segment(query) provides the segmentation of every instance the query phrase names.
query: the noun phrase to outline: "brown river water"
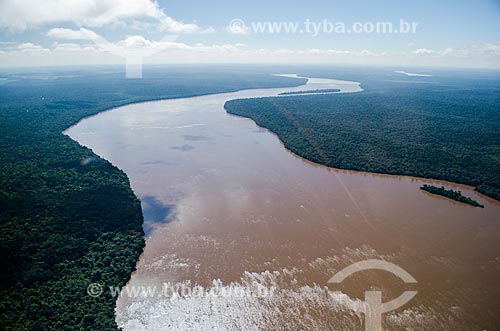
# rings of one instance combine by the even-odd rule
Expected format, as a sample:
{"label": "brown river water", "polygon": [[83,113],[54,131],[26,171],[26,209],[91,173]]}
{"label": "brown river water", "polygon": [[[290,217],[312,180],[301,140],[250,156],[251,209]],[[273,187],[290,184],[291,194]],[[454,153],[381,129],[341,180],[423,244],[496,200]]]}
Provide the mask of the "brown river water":
{"label": "brown river water", "polygon": [[[362,91],[358,83],[325,79],[310,79],[306,85],[294,88],[244,90],[238,92],[128,105],[83,120],[65,133],[126,172],[134,191],[142,202],[147,233],[145,250],[129,283],[117,299],[116,322],[125,330],[365,330],[365,317],[362,309],[365,290],[381,290],[383,302],[392,300],[407,290],[419,291],[414,299],[402,307],[383,315],[383,330],[500,330],[500,204],[477,194],[471,188],[451,183],[399,176],[390,176],[332,169],[310,163],[288,152],[274,134],[257,127],[254,121],[226,114],[223,106],[226,101],[239,98],[274,96],[281,92],[336,88],[345,93]],[[408,284],[386,271],[374,270],[355,273],[340,284],[328,284],[328,280],[337,272],[353,263],[368,259],[381,259],[398,265],[414,277],[418,283]],[[471,207],[419,191],[421,184],[433,182],[462,192],[485,205],[484,209]]]}

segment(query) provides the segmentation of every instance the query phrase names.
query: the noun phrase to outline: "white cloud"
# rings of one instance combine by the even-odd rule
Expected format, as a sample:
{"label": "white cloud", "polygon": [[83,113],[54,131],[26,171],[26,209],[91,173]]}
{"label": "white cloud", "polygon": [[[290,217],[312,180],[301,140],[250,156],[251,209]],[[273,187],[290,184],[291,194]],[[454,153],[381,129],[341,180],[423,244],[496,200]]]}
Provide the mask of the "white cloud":
{"label": "white cloud", "polygon": [[[87,47],[84,51],[92,51],[109,54],[126,60],[141,61],[144,59],[163,52],[181,50],[190,51],[196,48],[182,43],[178,43],[167,39],[172,36],[168,36],[163,40],[159,41],[149,40],[139,35],[134,35],[128,36],[124,39],[114,43],[108,41],[94,32],[83,28],[76,30],[56,28],[49,31],[48,35],[56,39],[86,41],[92,41],[93,45]],[[78,51],[74,44],[57,47],[57,51],[71,51],[73,52]],[[56,41],[55,45],[59,45]]]}
{"label": "white cloud", "polygon": [[364,50],[360,52],[356,55],[364,56],[368,56],[372,57],[377,56],[383,56],[387,54],[384,52],[378,53],[367,50]]}
{"label": "white cloud", "polygon": [[98,52],[97,48],[93,46],[83,46],[79,44],[73,43],[63,43],[55,42],[52,46],[52,51],[57,52],[86,52],[90,51],[94,52]]}
{"label": "white cloud", "polygon": [[6,65],[109,64],[125,63],[125,58],[141,58],[147,63],[240,63],[244,62],[255,63],[313,63],[330,64],[335,63],[368,64],[427,65],[475,67],[500,67],[500,45],[490,44],[479,44],[460,49],[452,48],[414,52],[395,53],[377,52],[370,50],[348,50],[311,48],[303,49],[274,49],[252,48],[243,44],[208,44],[198,43],[190,44],[175,42],[175,40],[151,40],[139,35],[130,35],[115,43],[109,42],[94,32],[84,28],[77,30],[57,28],[51,30],[48,34],[57,40],[48,48],[30,43],[0,45],[0,63]]}
{"label": "white cloud", "polygon": [[153,42],[141,36],[128,36],[127,38],[117,43],[119,45],[125,48],[146,48],[151,47],[155,44]]}
{"label": "white cloud", "polygon": [[496,45],[487,43],[485,46],[488,51],[492,51],[496,54],[494,55],[500,55],[500,45]]}
{"label": "white cloud", "polygon": [[485,44],[478,45],[474,45],[470,48],[469,52],[474,54],[478,54],[477,53],[491,56],[500,57],[500,45],[490,44],[491,43],[487,43]]}
{"label": "white cloud", "polygon": [[453,55],[453,53],[456,51],[452,48],[447,48],[443,50],[438,53],[440,56],[444,56]]}
{"label": "white cloud", "polygon": [[55,39],[72,40],[83,40],[96,41],[102,38],[94,32],[90,30],[83,28],[78,29],[80,30],[75,30],[63,28],[53,28],[47,32],[47,36]]}
{"label": "white cloud", "polygon": [[198,32],[201,34],[209,34],[217,32],[218,31],[214,28],[212,27],[208,27],[210,28],[207,28]]}
{"label": "white cloud", "polygon": [[32,43],[22,43],[17,46],[17,51],[24,52],[45,52],[49,50],[43,47],[39,45],[36,45]]}
{"label": "white cloud", "polygon": [[[185,49],[190,47],[181,43],[174,43],[175,38],[171,36],[166,36],[164,40],[158,41],[152,41],[147,39],[142,36],[136,35],[128,36],[124,39],[115,43],[110,42],[93,31],[83,28],[76,30],[61,28],[53,28],[46,34],[51,38],[63,40],[86,41],[92,41],[98,49],[114,53],[120,54],[128,50],[141,51],[145,53],[158,52],[167,49],[176,48]],[[167,40],[167,38],[171,38],[172,40]]]}
{"label": "white cloud", "polygon": [[144,52],[145,56],[170,50],[188,50],[194,48],[183,43],[172,42],[170,41],[155,41],[149,40],[141,36],[129,36],[115,44],[119,48],[125,51],[130,50],[128,51],[134,50],[135,51]]}
{"label": "white cloud", "polygon": [[441,50],[433,50],[425,48],[418,49],[412,52],[416,55],[431,57],[434,58],[474,58],[483,57],[500,58],[500,45],[487,43],[485,44],[480,44],[472,45],[467,47],[459,48],[453,48],[449,47]]}
{"label": "white cloud", "polygon": [[336,55],[345,55],[347,54],[348,55],[353,53],[351,51],[343,50],[337,50],[331,49],[326,51],[328,52],[328,53]]}
{"label": "white cloud", "polygon": [[416,50],[412,53],[419,55],[417,54],[423,54],[427,55],[435,53],[435,51],[430,49],[425,48],[421,48]]}
{"label": "white cloud", "polygon": [[30,28],[39,27],[46,24],[62,22],[70,22],[83,27],[97,27],[120,24],[127,20],[136,20],[135,27],[139,26],[137,19],[152,19],[157,22],[159,29],[173,33],[193,33],[201,30],[196,23],[184,23],[166,15],[156,2],[149,0],[29,0],[1,0],[0,5],[0,28],[8,29],[13,32],[20,32]]}
{"label": "white cloud", "polygon": [[199,31],[199,26],[193,23],[187,24],[176,20],[172,18],[165,15],[162,15],[160,21],[162,24],[160,27],[161,32],[163,30],[167,31],[171,33],[194,33]]}

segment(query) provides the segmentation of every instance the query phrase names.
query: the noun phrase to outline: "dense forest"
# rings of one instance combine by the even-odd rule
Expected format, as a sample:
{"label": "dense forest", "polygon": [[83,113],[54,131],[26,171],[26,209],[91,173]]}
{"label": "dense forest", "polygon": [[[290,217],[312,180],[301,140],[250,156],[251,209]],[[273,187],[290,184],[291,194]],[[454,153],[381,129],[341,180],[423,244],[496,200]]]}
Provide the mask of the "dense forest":
{"label": "dense forest", "polygon": [[472,198],[462,195],[461,191],[447,190],[444,186],[438,187],[431,185],[424,184],[420,189],[432,194],[439,195],[463,203],[476,207],[484,208],[484,206],[480,204]]}
{"label": "dense forest", "polygon": [[257,88],[301,85],[303,81],[289,78],[269,76],[269,73],[252,69],[216,68],[209,70],[193,67],[156,68],[146,71],[142,80],[125,80],[122,67],[102,67],[98,68],[36,69],[15,69],[0,72],[0,245],[1,249],[0,318],[3,330],[112,330],[117,328],[114,318],[115,300],[108,291],[95,298],[86,294],[89,284],[98,283],[105,289],[109,286],[123,286],[128,280],[144,245],[143,217],[140,203],[131,190],[127,176],[117,168],[64,135],[62,131],[83,118],[110,108],[134,102],[232,91],[243,88]]}
{"label": "dense forest", "polygon": [[300,156],[315,162],[336,168],[439,179],[471,185],[478,191],[500,201],[500,75],[499,71],[487,72],[439,72],[433,77],[407,77],[385,70],[377,69],[362,71],[310,69],[300,75],[362,81],[363,92],[351,94],[327,94],[235,100],[226,103],[225,108],[229,113],[253,119],[257,124],[276,133],[288,149]]}

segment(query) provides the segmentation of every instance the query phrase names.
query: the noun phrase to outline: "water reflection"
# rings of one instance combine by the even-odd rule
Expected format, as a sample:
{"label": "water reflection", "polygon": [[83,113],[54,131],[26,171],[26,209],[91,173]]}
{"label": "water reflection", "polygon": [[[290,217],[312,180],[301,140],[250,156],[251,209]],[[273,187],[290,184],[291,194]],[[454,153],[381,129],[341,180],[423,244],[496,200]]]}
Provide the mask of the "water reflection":
{"label": "water reflection", "polygon": [[144,218],[144,222],[143,226],[146,236],[148,236],[154,228],[160,224],[163,224],[171,221],[175,219],[175,217],[173,214],[174,205],[165,205],[160,202],[153,196],[141,196],[140,199]]}

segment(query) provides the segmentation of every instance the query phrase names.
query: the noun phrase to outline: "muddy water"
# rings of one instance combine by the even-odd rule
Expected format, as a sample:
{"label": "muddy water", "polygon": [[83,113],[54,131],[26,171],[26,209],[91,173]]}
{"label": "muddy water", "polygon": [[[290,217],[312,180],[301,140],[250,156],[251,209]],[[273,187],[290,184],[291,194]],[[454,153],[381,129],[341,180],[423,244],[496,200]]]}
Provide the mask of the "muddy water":
{"label": "muddy water", "polygon": [[[421,192],[418,188],[427,181],[415,178],[379,175],[330,169],[312,164],[289,153],[272,133],[257,127],[253,121],[226,114],[222,105],[230,99],[276,95],[280,92],[338,88],[343,92],[361,91],[358,83],[311,78],[306,85],[294,88],[250,90],[231,93],[131,105],[106,112],[85,120],[67,131],[70,136],[124,170],[129,176],[133,189],[141,199],[146,220],[146,247],[127,289],[150,285],[150,292],[140,294],[123,291],[117,301],[116,318],[118,324],[126,330],[358,330],[364,329],[364,316],[361,308],[365,290],[382,289],[384,302],[393,299],[407,289],[418,290],[418,295],[404,307],[384,315],[384,329],[389,330],[493,330],[499,328],[500,266],[500,205],[478,195],[469,188],[448,183],[436,183],[458,189],[485,205],[484,209],[470,207]],[[371,271],[355,274],[340,285],[327,287],[327,282],[335,273],[354,262],[367,259],[383,259],[399,265],[417,279],[417,284],[409,285],[387,272]],[[163,284],[191,289],[197,285],[205,288],[195,293],[184,292],[182,297],[172,297]]]}

